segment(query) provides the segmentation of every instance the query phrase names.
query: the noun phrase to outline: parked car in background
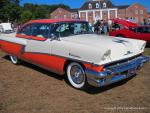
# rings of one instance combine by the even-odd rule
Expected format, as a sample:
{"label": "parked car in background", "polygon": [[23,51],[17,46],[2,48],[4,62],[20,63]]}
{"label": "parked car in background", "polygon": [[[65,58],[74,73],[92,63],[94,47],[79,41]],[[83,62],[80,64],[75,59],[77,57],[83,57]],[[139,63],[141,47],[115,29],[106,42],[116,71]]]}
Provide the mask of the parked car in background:
{"label": "parked car in background", "polygon": [[9,54],[11,60],[13,64],[18,64],[22,60],[26,61],[46,69],[62,75],[66,75],[70,84],[77,89],[81,89],[86,88],[87,84],[99,87],[111,84],[118,81],[122,80],[134,75],[137,69],[142,68],[143,64],[149,61],[149,58],[141,54],[145,51],[144,50],[146,42],[141,40],[127,39],[121,39],[117,37],[112,38],[108,36],[101,36],[94,34],[89,27],[89,23],[85,21],[75,20],[58,20],[45,19],[41,20],[33,20],[27,23],[17,32],[16,36],[12,35],[12,36],[4,34],[0,36],[0,46],[2,50]]}
{"label": "parked car in background", "polygon": [[13,31],[11,24],[12,23],[0,23],[0,32],[3,33],[12,33]]}
{"label": "parked car in background", "polygon": [[109,32],[109,34],[110,36],[123,37],[135,39],[144,40],[148,42],[150,42],[150,27],[149,25],[145,26],[141,26],[131,22],[121,19],[112,19],[113,23],[114,23],[112,27],[112,31]]}

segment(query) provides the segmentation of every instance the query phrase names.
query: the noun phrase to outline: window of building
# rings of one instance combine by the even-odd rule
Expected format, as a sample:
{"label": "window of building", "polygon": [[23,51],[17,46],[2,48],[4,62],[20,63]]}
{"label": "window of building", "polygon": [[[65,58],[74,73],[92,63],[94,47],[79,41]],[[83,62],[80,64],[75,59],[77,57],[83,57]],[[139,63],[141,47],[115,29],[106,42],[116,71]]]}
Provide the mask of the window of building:
{"label": "window of building", "polygon": [[143,10],[140,10],[140,14],[143,14]]}
{"label": "window of building", "polygon": [[106,3],[104,1],[103,6],[103,8],[106,8]]}
{"label": "window of building", "polygon": [[103,14],[106,15],[107,15],[107,11],[104,11]]}
{"label": "window of building", "polygon": [[67,15],[64,15],[64,19],[68,18],[67,17]]}
{"label": "window of building", "polygon": [[93,15],[93,12],[89,12],[88,15],[90,17],[94,16]]}
{"label": "window of building", "polygon": [[89,9],[92,9],[92,5],[93,4],[89,3]]}
{"label": "window of building", "polygon": [[138,23],[139,20],[138,17],[135,17],[136,24],[137,23]]}
{"label": "window of building", "polygon": [[96,3],[96,8],[100,8],[99,3]]}
{"label": "window of building", "polygon": [[138,14],[138,10],[135,10],[135,14]]}
{"label": "window of building", "polygon": [[85,17],[87,15],[85,13],[81,13],[81,17]]}

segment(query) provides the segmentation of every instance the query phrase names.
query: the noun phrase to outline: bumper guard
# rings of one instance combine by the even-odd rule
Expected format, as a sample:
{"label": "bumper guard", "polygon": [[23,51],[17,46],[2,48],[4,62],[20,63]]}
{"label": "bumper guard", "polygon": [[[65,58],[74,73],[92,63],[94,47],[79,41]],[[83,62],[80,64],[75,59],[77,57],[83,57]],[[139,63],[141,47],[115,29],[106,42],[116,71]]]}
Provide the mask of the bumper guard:
{"label": "bumper guard", "polygon": [[145,63],[147,63],[150,59],[149,57],[145,56],[141,55],[143,56],[140,56],[136,58],[131,60],[124,63],[122,63],[111,66],[105,68],[104,71],[100,72],[98,72],[91,70],[88,69],[85,71],[87,76],[87,80],[90,85],[94,86],[99,87],[111,84],[127,78],[131,76],[135,75],[137,70],[141,69]]}

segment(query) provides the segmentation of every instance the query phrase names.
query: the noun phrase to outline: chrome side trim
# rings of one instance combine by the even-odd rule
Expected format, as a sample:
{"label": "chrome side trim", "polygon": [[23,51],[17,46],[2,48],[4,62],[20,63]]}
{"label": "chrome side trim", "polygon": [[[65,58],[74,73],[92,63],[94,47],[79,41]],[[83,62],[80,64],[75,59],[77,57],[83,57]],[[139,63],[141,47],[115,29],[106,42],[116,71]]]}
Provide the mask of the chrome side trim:
{"label": "chrome side trim", "polygon": [[150,59],[149,57],[145,56],[141,55],[143,56],[140,56],[134,59],[124,63],[122,63],[118,65],[116,64],[112,66],[108,67],[105,68],[104,71],[100,72],[93,71],[88,69],[86,69],[87,80],[90,85],[94,86],[99,87],[111,84],[127,78],[134,75],[137,72],[135,71],[139,69],[144,66],[143,65],[149,61]]}

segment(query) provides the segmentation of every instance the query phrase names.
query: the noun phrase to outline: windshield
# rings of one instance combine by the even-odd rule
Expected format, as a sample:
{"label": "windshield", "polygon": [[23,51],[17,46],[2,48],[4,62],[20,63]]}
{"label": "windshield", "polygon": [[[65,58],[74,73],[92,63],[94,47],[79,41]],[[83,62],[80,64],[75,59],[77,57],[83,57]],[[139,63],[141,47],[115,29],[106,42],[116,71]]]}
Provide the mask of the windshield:
{"label": "windshield", "polygon": [[89,24],[86,22],[64,22],[62,23],[56,23],[51,25],[51,34],[52,34],[58,37],[64,37],[78,35],[85,34],[89,34],[93,33],[91,29],[90,28]]}

